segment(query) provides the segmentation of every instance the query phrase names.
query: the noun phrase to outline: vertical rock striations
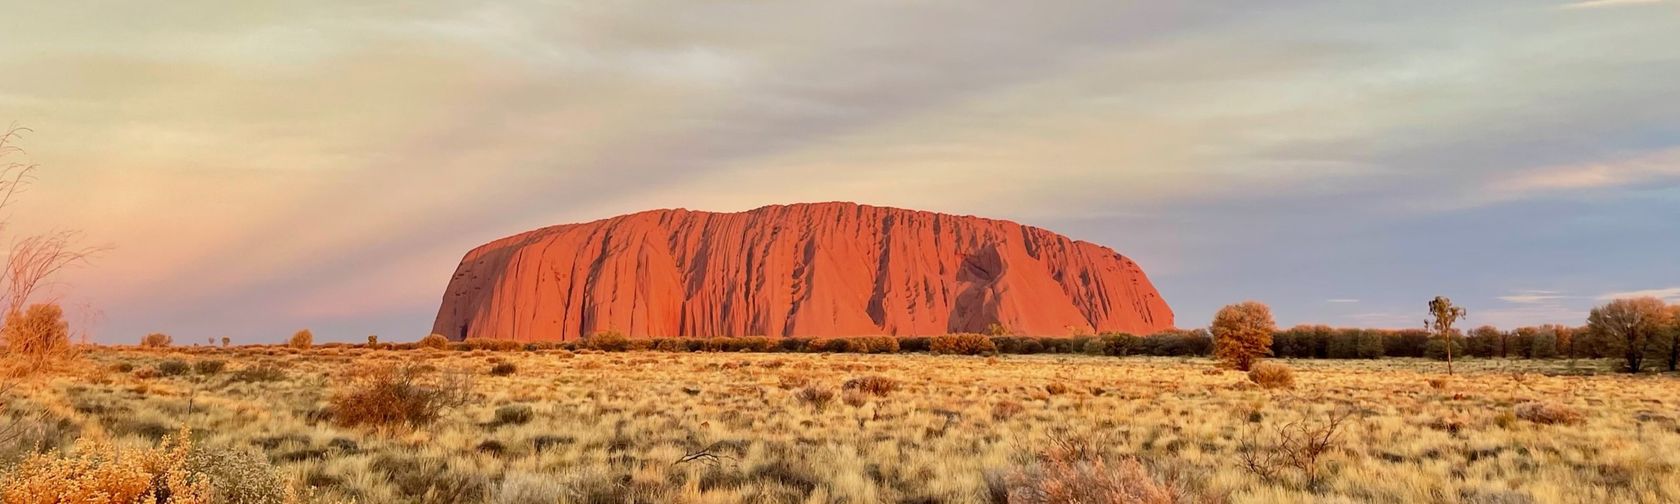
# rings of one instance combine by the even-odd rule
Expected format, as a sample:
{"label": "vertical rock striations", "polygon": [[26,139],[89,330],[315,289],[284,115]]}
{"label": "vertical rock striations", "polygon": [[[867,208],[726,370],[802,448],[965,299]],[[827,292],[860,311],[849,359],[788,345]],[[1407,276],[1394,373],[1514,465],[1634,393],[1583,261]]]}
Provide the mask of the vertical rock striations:
{"label": "vertical rock striations", "polygon": [[774,205],[736,214],[659,209],[582,224],[553,226],[497,240],[470,251],[461,262],[444,295],[433,331],[453,339],[478,338],[530,341],[574,340],[597,331],[617,331],[633,337],[924,335],[983,331],[996,322],[1024,335],[1050,336],[1117,331],[1145,334],[1172,327],[1173,313],[1136,263],[1110,249],[1008,221],[845,203]]}

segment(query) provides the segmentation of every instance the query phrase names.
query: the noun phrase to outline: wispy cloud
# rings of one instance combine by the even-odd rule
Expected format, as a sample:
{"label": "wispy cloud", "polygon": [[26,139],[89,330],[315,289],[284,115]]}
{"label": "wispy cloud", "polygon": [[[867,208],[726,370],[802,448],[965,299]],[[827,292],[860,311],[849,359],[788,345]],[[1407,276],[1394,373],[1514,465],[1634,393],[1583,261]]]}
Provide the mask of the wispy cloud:
{"label": "wispy cloud", "polygon": [[1512,294],[1504,296],[1499,296],[1498,299],[1511,303],[1522,304],[1535,304],[1550,303],[1562,300],[1575,298],[1572,296],[1568,296],[1559,291],[1545,290],[1517,290]]}
{"label": "wispy cloud", "polygon": [[1664,3],[1664,0],[1585,0],[1564,4],[1557,7],[1568,10],[1608,8],[1657,4]]}
{"label": "wispy cloud", "polygon": [[1680,287],[1668,287],[1664,288],[1650,289],[1631,291],[1606,293],[1597,298],[1604,301],[1620,299],[1647,297],[1654,297],[1669,302],[1680,302]]}
{"label": "wispy cloud", "polygon": [[1490,188],[1494,194],[1502,195],[1508,200],[1543,194],[1560,194],[1674,181],[1680,181],[1680,147],[1675,147],[1604,161],[1546,167],[1517,173],[1505,178],[1495,180]]}

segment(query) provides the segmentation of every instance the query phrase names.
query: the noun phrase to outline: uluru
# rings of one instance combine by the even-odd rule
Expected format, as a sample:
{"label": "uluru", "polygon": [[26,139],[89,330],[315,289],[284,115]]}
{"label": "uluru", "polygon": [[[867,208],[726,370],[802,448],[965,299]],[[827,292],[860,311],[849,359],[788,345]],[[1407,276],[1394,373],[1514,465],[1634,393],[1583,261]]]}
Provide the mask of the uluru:
{"label": "uluru", "polygon": [[454,340],[567,341],[608,330],[635,337],[769,336],[774,337],[907,336],[986,331],[997,326],[1028,337],[1118,332],[1149,334],[1173,327],[1173,313],[1137,263],[1109,248],[1004,220],[838,202],[766,206],[745,212],[723,213],[677,209],[645,211],[586,223],[546,227],[493,241],[467,252],[448,285],[433,330]]}

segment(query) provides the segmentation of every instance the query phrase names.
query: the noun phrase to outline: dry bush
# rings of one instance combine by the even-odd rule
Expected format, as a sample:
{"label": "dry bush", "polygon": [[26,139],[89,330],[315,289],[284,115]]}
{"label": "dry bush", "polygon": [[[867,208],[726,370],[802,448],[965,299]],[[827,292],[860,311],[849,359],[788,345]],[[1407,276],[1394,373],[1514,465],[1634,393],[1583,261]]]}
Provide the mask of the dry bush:
{"label": "dry bush", "polygon": [[491,367],[490,374],[493,376],[504,377],[513,375],[517,370],[517,366],[510,362],[500,362]]}
{"label": "dry bush", "polygon": [[778,377],[779,387],[786,390],[803,387],[809,384],[811,380],[807,374],[785,374]]}
{"label": "dry bush", "polygon": [[996,345],[989,337],[977,334],[951,334],[931,337],[929,343],[929,350],[936,354],[963,355],[989,355],[998,353]]}
{"label": "dry bush", "polygon": [[864,406],[868,401],[868,394],[855,390],[846,390],[842,395],[842,402],[850,407],[857,408]]}
{"label": "dry bush", "polygon": [[241,382],[272,382],[284,380],[286,377],[284,370],[274,364],[266,362],[243,368],[233,373],[231,380]]}
{"label": "dry bush", "polygon": [[994,404],[991,410],[991,415],[993,419],[999,421],[1006,420],[1024,412],[1025,408],[1023,404],[1017,401],[1005,399]]}
{"label": "dry bush", "polygon": [[5,356],[12,364],[22,367],[12,371],[27,372],[36,369],[52,361],[69,357],[73,354],[68,325],[64,320],[62,308],[55,304],[36,304],[21,312],[12,312],[5,317],[4,327],[0,329],[0,340],[4,340]]}
{"label": "dry bush", "polygon": [[333,422],[345,427],[368,426],[377,427],[401,425],[412,426],[426,425],[436,420],[444,408],[456,406],[464,402],[470,384],[447,375],[440,377],[432,369],[411,365],[382,365],[351,373],[349,387],[330,398]]}
{"label": "dry bush", "polygon": [[297,349],[310,349],[313,345],[313,333],[307,329],[296,331],[291,337],[288,342],[289,347]]}
{"label": "dry bush", "polygon": [[795,392],[794,397],[802,403],[812,407],[814,410],[821,411],[833,400],[835,394],[832,390],[819,386],[807,386]]}
{"label": "dry bush", "polygon": [[1059,382],[1055,382],[1046,384],[1044,388],[1046,393],[1050,395],[1061,395],[1066,393],[1070,390],[1068,386]]}
{"label": "dry bush", "polygon": [[1513,412],[1517,418],[1540,424],[1562,424],[1569,425],[1581,423],[1584,419],[1584,415],[1577,410],[1561,403],[1531,401],[1516,405]]}
{"label": "dry bush", "polygon": [[35,454],[25,459],[0,479],[0,501],[9,504],[94,503],[211,503],[212,489],[207,475],[190,470],[189,459],[191,448],[189,432],[184,428],[176,436],[166,437],[158,447],[136,449],[121,447],[104,440],[92,439],[64,455]]}
{"label": "dry bush", "polygon": [[214,359],[198,361],[194,366],[194,370],[197,374],[204,375],[213,375],[221,373],[226,368],[226,361]]}
{"label": "dry bush", "polygon": [[850,391],[855,390],[881,397],[885,397],[900,387],[898,380],[884,376],[874,375],[850,379],[843,383],[842,389]]}
{"label": "dry bush", "polygon": [[1322,459],[1341,446],[1340,430],[1353,415],[1353,410],[1344,408],[1328,412],[1322,421],[1316,422],[1304,419],[1278,425],[1273,429],[1275,441],[1269,444],[1262,444],[1256,431],[1251,430],[1238,447],[1239,462],[1244,469],[1267,482],[1275,482],[1289,467],[1298,470],[1308,490],[1316,489],[1322,481]]}
{"label": "dry bush", "polygon": [[1251,381],[1266,389],[1291,388],[1295,387],[1295,379],[1292,369],[1282,363],[1268,362],[1260,362],[1251,366],[1247,376]]}
{"label": "dry bush", "polygon": [[1047,447],[1037,452],[1029,463],[1016,468],[1001,479],[988,481],[994,495],[1001,496],[1011,504],[1169,504],[1192,501],[1176,484],[1159,480],[1134,457],[1112,458],[1100,453],[1102,443],[1080,438],[1058,435],[1051,438]]}
{"label": "dry bush", "polygon": [[594,333],[589,335],[584,338],[584,344],[588,347],[596,350],[608,352],[620,352],[627,351],[631,348],[632,344],[631,340],[621,333],[614,331],[603,331]]}
{"label": "dry bush", "polygon": [[172,345],[172,339],[169,335],[161,333],[151,333],[142,338],[141,342],[141,346],[145,348],[166,348]]}
{"label": "dry bush", "polygon": [[420,340],[419,345],[421,348],[437,350],[443,350],[447,348],[449,344],[449,339],[440,334],[431,334]]}
{"label": "dry bush", "polygon": [[1445,377],[1432,377],[1427,380],[1431,388],[1435,390],[1444,390],[1450,385],[1450,381]]}

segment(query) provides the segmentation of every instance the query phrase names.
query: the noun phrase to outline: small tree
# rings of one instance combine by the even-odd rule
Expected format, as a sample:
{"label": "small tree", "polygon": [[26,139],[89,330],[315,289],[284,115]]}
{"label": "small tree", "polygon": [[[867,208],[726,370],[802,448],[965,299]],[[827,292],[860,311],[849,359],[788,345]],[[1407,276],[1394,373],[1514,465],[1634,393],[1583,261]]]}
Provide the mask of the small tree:
{"label": "small tree", "polygon": [[379,344],[377,335],[369,335],[367,338],[367,344],[368,348],[377,348]]}
{"label": "small tree", "polygon": [[166,348],[172,345],[172,339],[169,335],[161,333],[151,333],[142,338],[141,342],[141,346],[145,348]]}
{"label": "small tree", "polygon": [[1672,372],[1676,371],[1680,371],[1680,303],[1670,307],[1668,317],[1670,324],[1669,331],[1669,342],[1668,365],[1667,369]]}
{"label": "small tree", "polygon": [[1438,337],[1443,340],[1443,345],[1449,375],[1453,374],[1452,360],[1453,334],[1452,326],[1459,320],[1467,318],[1467,310],[1462,307],[1454,306],[1449,298],[1442,296],[1437,296],[1428,303],[1432,321],[1426,321],[1426,327],[1436,332]]}
{"label": "small tree", "polygon": [[231,339],[225,336],[221,338],[221,346],[224,348],[228,348],[231,344]]}
{"label": "small tree", "polygon": [[1247,301],[1242,303],[1226,306],[1217,313],[1212,323],[1211,329],[1215,343],[1215,357],[1238,370],[1247,371],[1261,358],[1270,354],[1272,336],[1276,328],[1269,306],[1253,301]]}
{"label": "small tree", "polygon": [[300,349],[310,349],[313,345],[313,336],[311,331],[305,329],[297,332],[290,338],[288,345],[293,348]]}
{"label": "small tree", "polygon": [[1645,357],[1660,337],[1668,318],[1668,309],[1662,301],[1653,297],[1643,297],[1630,299],[1617,299],[1591,311],[1588,320],[1590,330],[1603,338],[1616,350],[1621,352],[1625,360],[1625,370],[1635,374],[1642,370]]}

